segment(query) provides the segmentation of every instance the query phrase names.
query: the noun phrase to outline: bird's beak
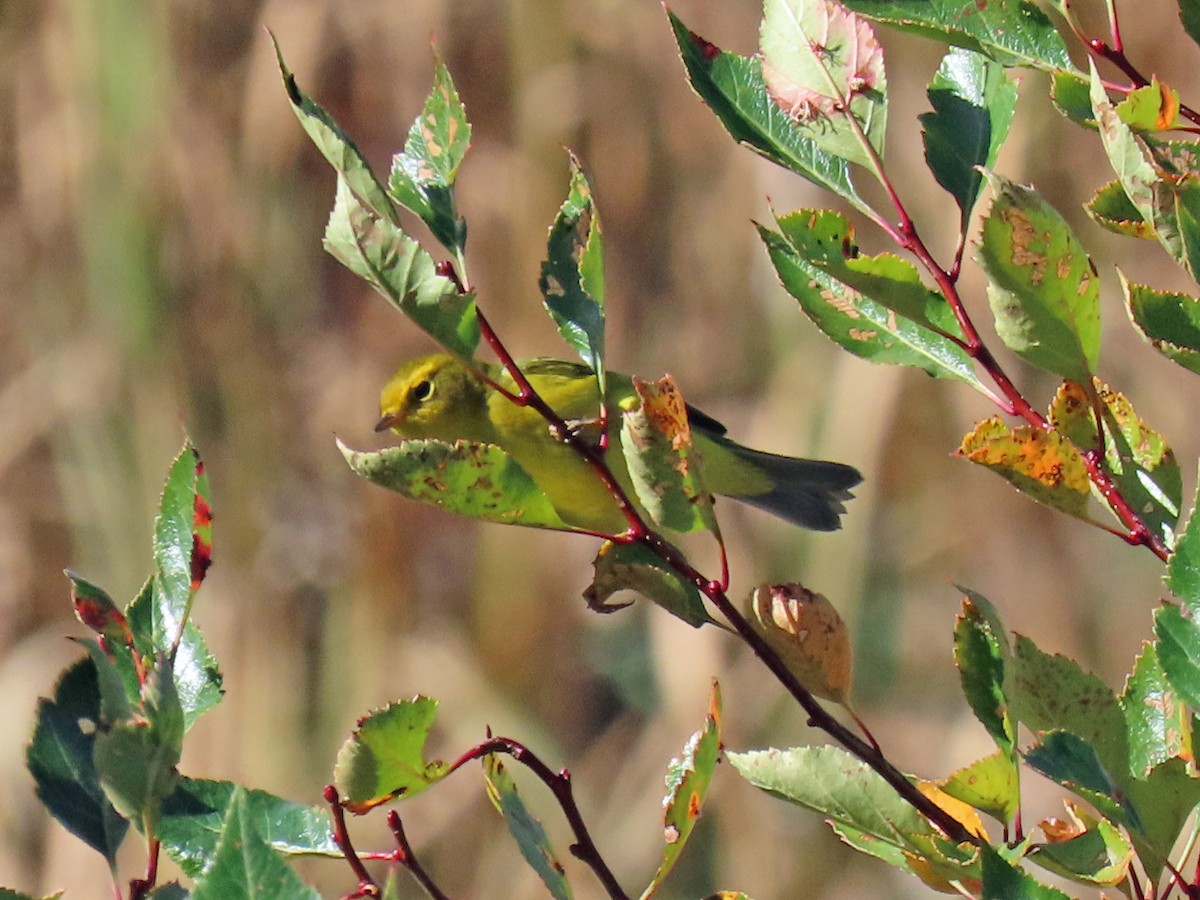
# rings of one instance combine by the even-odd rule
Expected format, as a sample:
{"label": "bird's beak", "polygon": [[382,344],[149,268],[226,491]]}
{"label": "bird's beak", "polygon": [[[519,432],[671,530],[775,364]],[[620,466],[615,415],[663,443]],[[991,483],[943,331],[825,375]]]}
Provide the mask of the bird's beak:
{"label": "bird's beak", "polygon": [[382,416],[374,427],[374,432],[379,433],[388,430],[402,423],[403,417],[397,414],[390,413]]}

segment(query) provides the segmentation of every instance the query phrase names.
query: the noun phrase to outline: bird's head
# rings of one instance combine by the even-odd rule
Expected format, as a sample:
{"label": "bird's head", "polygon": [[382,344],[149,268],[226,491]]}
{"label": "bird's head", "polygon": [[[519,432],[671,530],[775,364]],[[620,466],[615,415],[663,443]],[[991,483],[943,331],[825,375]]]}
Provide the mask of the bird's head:
{"label": "bird's head", "polygon": [[390,429],[406,438],[432,438],[447,441],[462,440],[487,441],[492,431],[487,412],[484,384],[458,360],[446,354],[436,354],[411,360],[397,370],[383,388],[380,400],[381,418],[374,428],[378,432]]}

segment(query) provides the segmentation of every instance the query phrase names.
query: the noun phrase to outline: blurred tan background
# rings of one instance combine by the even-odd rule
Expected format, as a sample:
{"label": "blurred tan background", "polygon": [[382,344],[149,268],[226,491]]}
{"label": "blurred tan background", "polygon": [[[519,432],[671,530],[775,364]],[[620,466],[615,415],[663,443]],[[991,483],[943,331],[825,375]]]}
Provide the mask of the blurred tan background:
{"label": "blurred tan background", "polygon": [[[850,461],[867,476],[840,534],[809,536],[758,513],[721,504],[737,596],[762,580],[800,580],[835,601],[856,633],[858,710],[901,768],[938,778],[990,750],[961,698],[950,652],[957,582],[982,592],[1046,650],[1074,655],[1119,688],[1161,592],[1157,560],[1093,528],[1038,509],[992,475],[948,456],[964,432],[993,410],[969,389],[855,361],[821,338],[776,285],[750,221],[832,199],[733,145],[686,85],[660,5],[650,0],[267,0],[249,1],[41,0],[0,5],[0,827],[0,885],[79,898],[112,896],[101,859],[44,816],[22,765],[35,703],[77,653],[64,566],[128,601],[151,569],[150,532],[163,476],[186,431],[205,457],[214,489],[216,560],[194,612],[225,672],[226,700],[189,735],[183,769],[189,775],[232,779],[303,802],[318,802],[340,742],[366,709],[422,691],[443,701],[433,753],[453,758],[492,729],[530,744],[551,766],[569,766],[595,838],[629,892],[638,892],[658,864],[663,769],[704,716],[710,676],[722,681],[729,748],[821,742],[754,659],[715,629],[695,631],[650,608],[600,618],[583,609],[593,541],[469,523],[402,500],[352,476],[332,440],[374,448],[377,389],[398,361],[432,347],[418,331],[324,254],[319,243],[335,180],[291,115],[264,29],[273,29],[302,87],[326,105],[384,174],[432,80],[431,36],[450,67],[476,130],[458,193],[470,226],[469,256],[483,306],[516,355],[564,353],[535,293],[545,233],[566,188],[566,145],[583,158],[599,197],[607,245],[610,366],[650,376],[672,371],[691,400],[725,421],[736,437],[764,449]],[[1064,123],[1045,103],[1045,78],[1025,74],[1016,124],[1000,169],[1041,186],[1094,250],[1106,287],[1102,374],[1175,443],[1190,496],[1198,446],[1197,381],[1159,357],[1127,327],[1111,262],[1157,287],[1187,287],[1158,247],[1119,241],[1087,222],[1078,207],[1109,175],[1095,138]],[[922,896],[921,884],[844,849],[815,817],[759,795],[722,766],[694,844],[662,895],[681,898],[734,887],[759,898]],[[452,897],[542,897],[470,770],[400,808],[418,854]],[[957,212],[923,169],[917,117],[941,49],[883,32],[892,97],[888,163],[928,242],[947,260]],[[1138,4],[1125,34],[1132,54],[1197,102],[1194,48],[1175,30],[1174,3]],[[680,0],[674,8],[697,32],[739,53],[755,49],[757,4]],[[595,880],[567,855],[568,834],[543,788],[512,769],[553,835],[580,897],[598,896]],[[329,897],[354,887],[345,865],[321,861],[302,870]],[[1038,407],[1056,385],[1000,355]],[[1057,811],[1056,791],[1039,791],[1032,777],[1026,823]],[[360,848],[388,846],[379,816],[353,823]],[[977,276],[963,279],[981,325],[989,319]],[[122,879],[140,873],[142,849],[129,839]],[[883,250],[878,234],[862,229],[862,244]]]}

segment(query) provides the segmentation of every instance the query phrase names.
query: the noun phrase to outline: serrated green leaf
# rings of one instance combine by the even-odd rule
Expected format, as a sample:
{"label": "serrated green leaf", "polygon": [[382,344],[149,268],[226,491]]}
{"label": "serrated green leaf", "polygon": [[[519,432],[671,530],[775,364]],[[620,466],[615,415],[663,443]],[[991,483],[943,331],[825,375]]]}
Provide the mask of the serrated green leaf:
{"label": "serrated green leaf", "polygon": [[616,608],[607,602],[616,592],[630,590],[650,600],[681,620],[697,628],[714,622],[706,610],[699,590],[666,565],[655,553],[641,543],[616,543],[607,540],[601,547],[593,563],[594,571],[593,581],[584,593],[590,607],[611,610]]}
{"label": "serrated green leaf", "polygon": [[1127,723],[1131,771],[1137,778],[1145,777],[1154,767],[1174,757],[1192,759],[1192,743],[1188,710],[1173,690],[1159,661],[1155,644],[1145,642],[1119,699]]}
{"label": "serrated green leaf", "polygon": [[1183,603],[1193,617],[1200,616],[1200,487],[1198,487],[1188,522],[1168,561],[1166,580],[1167,586]]}
{"label": "serrated green leaf", "polygon": [[542,265],[539,283],[545,305],[562,336],[596,374],[600,395],[605,395],[604,347],[605,307],[603,242],[600,220],[590,185],[576,157],[571,153],[571,178],[567,196],[558,213],[549,233],[546,259]]}
{"label": "serrated green leaf", "polygon": [[1091,485],[1084,462],[1077,448],[1057,432],[1021,426],[1011,430],[998,416],[977,423],[974,430],[966,435],[955,454],[987,468],[1004,478],[1020,491],[1040,503],[1084,521],[1091,521],[1088,511]]}
{"label": "serrated green leaf", "polygon": [[412,123],[403,152],[394,155],[388,188],[392,197],[423,220],[439,242],[457,255],[465,249],[467,224],[457,212],[454,189],[457,172],[470,145],[471,128],[449,72],[441,59],[436,58],[434,85],[421,113]]}
{"label": "serrated green leaf", "polygon": [[364,155],[349,137],[323,108],[300,90],[293,75],[286,66],[279,46],[273,34],[269,33],[274,45],[281,74],[291,105],[300,123],[315,145],[356,197],[377,216],[386,218],[393,223],[397,222],[396,212],[384,188],[374,174]]}
{"label": "serrated green leaf", "polygon": [[[190,729],[200,716],[217,705],[223,697],[223,678],[216,660],[209,650],[203,635],[193,621],[188,620],[176,647],[172,672],[178,697],[183,710],[185,730]],[[165,620],[170,616],[164,607],[162,592],[156,589],[156,581],[150,578],[128,609],[128,615],[136,649],[144,659],[151,659],[157,655],[170,652],[174,635],[168,636],[164,633]]]}
{"label": "serrated green leaf", "polygon": [[1097,190],[1091,199],[1084,205],[1084,209],[1095,222],[1108,230],[1118,234],[1144,239],[1155,239],[1155,233],[1152,224],[1148,223],[1129,199],[1120,181],[1114,180]]}
{"label": "serrated green leaf", "polygon": [[196,878],[212,861],[235,799],[240,796],[257,832],[278,853],[288,856],[316,856],[341,859],[345,855],[332,839],[330,813],[327,808],[294,803],[263,791],[249,790],[231,782],[188,778],[184,777],[173,794],[164,801],[156,833],[167,853],[189,877]]}
{"label": "serrated green leaf", "polygon": [[1015,754],[1001,750],[957,770],[937,785],[942,792],[1007,824],[1011,822],[1020,805],[1020,779]]}
{"label": "serrated green leaf", "polygon": [[1000,644],[1005,641],[1004,635],[994,635],[991,626],[978,607],[968,597],[963,600],[962,610],[956,621],[954,636],[954,654],[965,696],[973,712],[1005,755],[1012,757],[1016,739],[1016,727],[1009,714],[1007,701],[1004,694],[1005,662],[1006,655]]}
{"label": "serrated green leaf", "polygon": [[[1138,514],[1149,530],[1170,546],[1173,542],[1182,500],[1182,481],[1179,467],[1164,438],[1146,425],[1127,398],[1096,379],[1091,393],[1072,381],[1065,382],[1057,392],[1051,405],[1049,418],[1056,431],[1062,434],[1078,448],[1093,450],[1103,445],[1106,468],[1119,488],[1122,497]],[[1103,436],[1097,431],[1095,398],[1102,413]]]}
{"label": "serrated green leaf", "polygon": [[1068,895],[1057,889],[1040,883],[1014,863],[1007,860],[994,848],[985,844],[982,848],[982,900],[1071,900]]}
{"label": "serrated green leaf", "polygon": [[1123,274],[1119,273],[1124,294],[1127,314],[1134,325],[1147,341],[1165,356],[1190,371],[1200,374],[1200,300],[1189,295],[1166,291],[1159,291],[1144,285],[1129,283]]}
{"label": "serrated green leaf", "polygon": [[569,900],[573,895],[561,864],[542,825],[529,811],[517,792],[515,784],[502,765],[499,754],[490,754],[482,759],[489,798],[501,813],[510,832],[516,840],[524,858],[537,874],[555,900]]}
{"label": "serrated green leaf", "polygon": [[1088,79],[1076,71],[1058,70],[1052,73],[1050,96],[1054,106],[1068,119],[1082,126],[1095,130],[1097,126],[1092,106]]}
{"label": "serrated green leaf", "polygon": [[424,762],[424,748],[436,713],[437,701],[417,695],[413,700],[394,702],[363,717],[338,753],[334,776],[343,803],[354,812],[361,813],[395,797],[411,797],[447,775],[448,766],[440,761]]}
{"label": "serrated green leaf", "polygon": [[192,900],[310,900],[320,900],[320,894],[313,888],[306,886],[265,840],[258,830],[243,788],[235,788],[222,822],[210,866],[198,877],[192,893]]}
{"label": "serrated green leaf", "polygon": [[641,896],[641,900],[648,900],[659,888],[677,862],[697,823],[721,753],[721,697],[718,684],[714,679],[710,696],[709,712],[703,726],[688,739],[680,757],[672,759],[668,767],[666,778],[667,793],[664,798],[664,829],[666,842],[661,862],[651,881]]}
{"label": "serrated green leaf", "polygon": [[450,351],[466,360],[473,359],[480,337],[474,294],[462,294],[454,281],[439,273],[432,257],[390,220],[375,213],[359,201],[344,178],[339,177],[335,202],[325,233],[324,248],[351,271],[366,281],[417,325]]}
{"label": "serrated green leaf", "polygon": [[410,498],[462,515],[494,522],[564,530],[573,530],[559,516],[550,500],[525,471],[507,452],[494,445],[459,441],[452,444],[431,440],[405,440],[395,447],[373,452],[354,451],[338,441],[338,446],[352,470],[376,484]]}
{"label": "serrated green leaf", "polygon": [[983,177],[977,167],[992,168],[1011,125],[1017,98],[1017,85],[1007,81],[1003,67],[981,54],[955,47],[944,57],[927,93],[934,112],[921,114],[926,160],[938,183],[953,196],[961,211],[960,230],[965,232],[971,211],[981,190]]}
{"label": "serrated green leaf", "polygon": [[211,559],[211,522],[203,464],[197,451],[188,441],[169,468],[154,531],[154,554],[158,587],[161,592],[164,632],[172,642],[176,641],[189,616],[192,598],[204,577]]}
{"label": "serrated green leaf", "polygon": [[1086,740],[1069,731],[1051,730],[1043,735],[1025,754],[1025,761],[1031,768],[1087,800],[1108,816],[1117,816],[1119,821],[1128,823],[1131,828],[1140,829],[1142,820],[1130,803],[1125,792],[1120,786],[1121,773],[1111,772],[1101,760],[1096,748]]}
{"label": "serrated green leaf", "polygon": [[1065,44],[1051,21],[1037,6],[1025,0],[989,0],[984,5],[972,0],[841,0],[842,5],[870,19],[887,24],[900,30],[936,39],[985,54],[1005,66],[1025,66],[1047,70],[1072,68],[1071,60]]}
{"label": "serrated green leaf", "polygon": [[1006,668],[1005,690],[1013,717],[1036,733],[1057,730],[1070,732],[1093,747],[1101,764],[1119,786],[1127,786],[1131,779],[1125,717],[1120,705],[1111,689],[1096,676],[1084,671],[1074,660],[1061,655],[1050,655],[1043,652],[1028,638],[1017,635],[1013,657]]}
{"label": "serrated green leaf", "polygon": [[759,232],[784,288],[799,301],[802,309],[824,334],[840,346],[859,357],[877,363],[915,367],[935,376],[960,380],[987,394],[967,353],[950,339],[896,313],[844,284],[798,254],[783,236],[760,226]]}
{"label": "serrated green leaf", "polygon": [[[874,168],[871,152],[882,157],[886,130],[887,97],[883,53],[868,23],[837,5],[796,0],[765,0],[760,39],[763,78],[771,98],[817,146],[834,156],[868,168]],[[871,148],[862,146],[860,135],[864,135]],[[848,120],[853,117],[857,128]]]}
{"label": "serrated green leaf", "polygon": [[761,61],[724,51],[689,30],[669,9],[667,14],[693,89],[712,110],[732,137],[779,165],[840,196],[862,212],[870,209],[858,195],[851,181],[847,161],[820,148],[806,129],[802,128],[770,98],[764,81]]}
{"label": "serrated green leaf", "polygon": [[1184,614],[1178,606],[1166,605],[1155,611],[1155,628],[1158,658],[1172,688],[1194,709],[1200,709],[1200,628],[1194,618]]}
{"label": "serrated green leaf", "polygon": [[1145,779],[1133,782],[1128,789],[1129,803],[1140,813],[1140,822],[1129,823],[1130,833],[1139,859],[1151,880],[1157,881],[1164,868],[1163,861],[1169,859],[1191,814],[1200,801],[1200,779],[1195,778],[1193,762],[1176,757],[1157,765]]}
{"label": "serrated green leaf", "polygon": [[33,779],[37,795],[51,815],[69,831],[103,856],[111,869],[115,872],[116,855],[130,824],[119,815],[105,796],[100,786],[93,759],[96,730],[101,723],[100,694],[96,667],[91,657],[80,660],[65,671],[56,686],[53,699],[41,699],[38,703],[34,733],[26,751],[26,765]]}
{"label": "serrated green leaf", "polygon": [[1100,346],[1099,280],[1091,260],[1064,219],[1036,191],[990,172],[987,177],[996,197],[985,219],[978,247],[978,259],[988,277],[988,295],[999,336],[1010,349],[1034,365],[1076,381],[1089,381],[1095,368]]}
{"label": "serrated green leaf", "polygon": [[1034,848],[1028,858],[1051,871],[1084,884],[1095,886],[1114,886],[1125,879],[1134,854],[1134,848],[1121,832],[1107,820],[1101,819],[1081,834],[1066,841],[1042,844]]}
{"label": "serrated green leaf", "polygon": [[693,441],[686,405],[673,380],[667,376],[657,382],[645,382],[635,378],[632,383],[641,403],[622,412],[621,443],[625,462],[637,497],[654,522],[670,530],[682,533],[704,530],[718,533],[712,506],[712,497],[704,487],[702,461]]}
{"label": "serrated green leaf", "polygon": [[837,823],[847,825],[892,845],[921,853],[927,845],[926,840],[935,834],[933,826],[910,805],[877,773],[841,748],[830,746],[811,746],[782,750],[775,749],[725,754],[734,769],[752,784],[773,795],[805,807]]}

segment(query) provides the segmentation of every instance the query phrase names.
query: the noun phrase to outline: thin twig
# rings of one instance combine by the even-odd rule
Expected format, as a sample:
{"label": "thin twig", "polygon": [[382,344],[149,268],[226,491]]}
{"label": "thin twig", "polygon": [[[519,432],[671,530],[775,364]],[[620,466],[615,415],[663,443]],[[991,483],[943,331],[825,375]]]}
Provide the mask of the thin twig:
{"label": "thin twig", "polygon": [[332,836],[335,843],[341,851],[359,882],[357,890],[348,895],[347,898],[370,897],[379,897],[382,891],[368,872],[355,851],[345,823],[345,810],[341,803],[335,785],[327,785],[323,790],[323,798],[329,806],[334,826]]}
{"label": "thin twig", "polygon": [[394,856],[395,860],[404,866],[433,900],[448,900],[448,898],[437,886],[419,862],[408,841],[398,811],[390,810],[387,815],[387,823],[395,838],[397,846]]}

